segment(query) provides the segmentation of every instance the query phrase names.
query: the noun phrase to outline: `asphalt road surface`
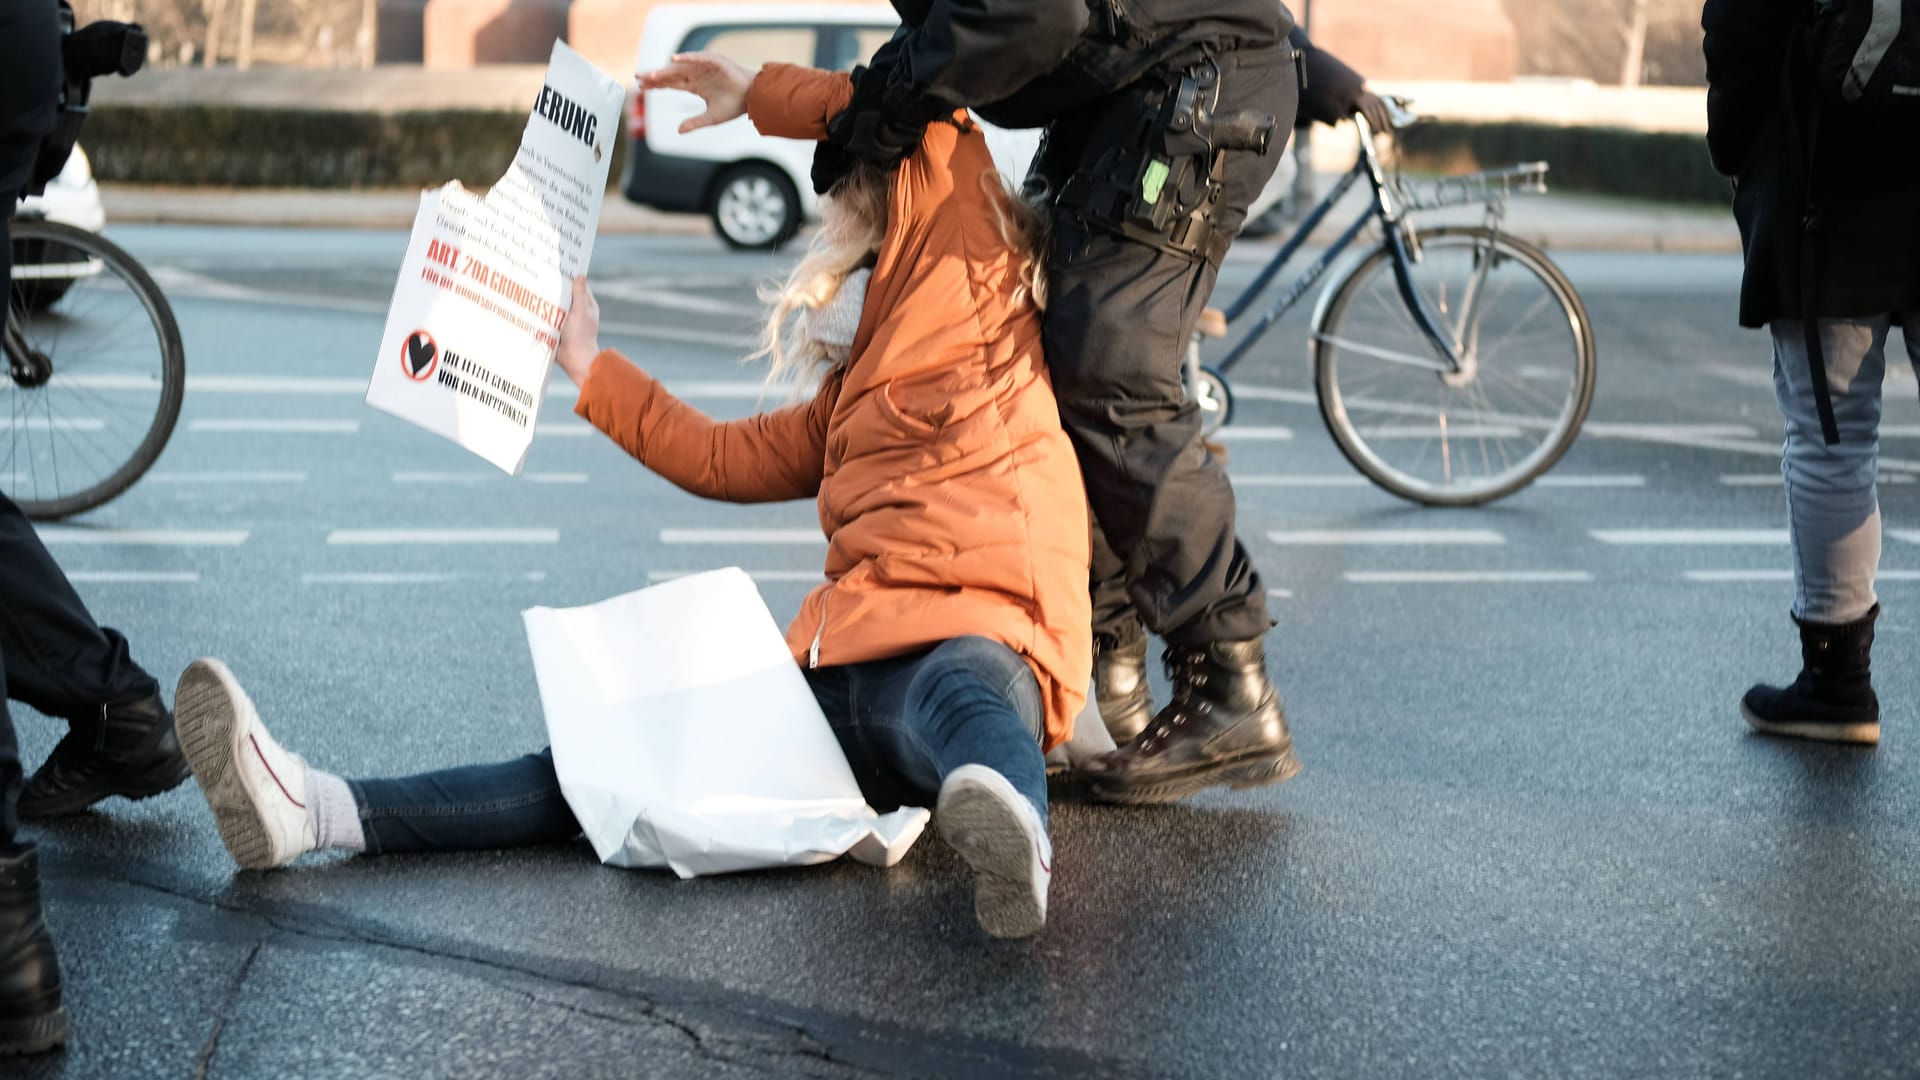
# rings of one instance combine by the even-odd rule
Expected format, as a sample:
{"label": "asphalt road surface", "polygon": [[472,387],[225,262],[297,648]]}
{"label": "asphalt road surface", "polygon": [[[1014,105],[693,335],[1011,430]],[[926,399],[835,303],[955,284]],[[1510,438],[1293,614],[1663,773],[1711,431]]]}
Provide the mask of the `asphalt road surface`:
{"label": "asphalt road surface", "polygon": [[[45,1076],[1153,1075],[1180,1076],[1911,1076],[1920,1065],[1920,679],[1913,667],[1920,623],[1920,401],[1904,364],[1889,377],[1884,605],[1877,655],[1887,741],[1875,751],[1797,745],[1749,736],[1735,708],[1744,687],[1797,669],[1767,341],[1733,326],[1739,266],[1728,257],[1565,255],[1598,329],[1601,380],[1589,431],[1545,483],[1479,511],[1420,510],[1360,482],[1318,424],[1297,317],[1238,373],[1242,407],[1230,446],[1244,536],[1274,597],[1269,648],[1307,770],[1287,786],[1146,809],[1059,805],[1050,925],[1035,941],[996,944],[976,929],[962,863],[932,835],[892,872],[848,865],[690,881],[599,867],[585,845],[469,856],[312,859],[285,873],[236,874],[194,789],[37,828],[77,1035],[71,1051],[25,1070]],[[183,323],[192,380],[178,432],[151,475],[114,504],[45,535],[103,622],[121,627],[166,686],[197,655],[225,657],[288,746],[345,775],[387,775],[519,754],[543,744],[542,719],[519,611],[592,602],[685,571],[735,564],[755,572],[777,617],[789,616],[821,563],[810,504],[734,509],[679,494],[577,421],[562,376],[520,480],[361,403],[404,235],[127,227],[113,234],[156,269]],[[755,408],[757,370],[740,362],[758,283],[782,262],[722,253],[705,238],[603,239],[594,270],[613,344],[720,416]],[[53,743],[56,726],[22,709],[17,719],[30,769]],[[1250,244],[1228,266],[1230,284],[1252,273]]]}

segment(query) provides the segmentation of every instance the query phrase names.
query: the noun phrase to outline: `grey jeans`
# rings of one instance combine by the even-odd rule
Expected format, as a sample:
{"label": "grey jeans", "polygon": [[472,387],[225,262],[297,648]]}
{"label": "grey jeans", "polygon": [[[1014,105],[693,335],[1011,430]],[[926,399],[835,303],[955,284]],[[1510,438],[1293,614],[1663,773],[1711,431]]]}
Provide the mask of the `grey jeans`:
{"label": "grey jeans", "polygon": [[1790,519],[1796,593],[1792,612],[1805,622],[1848,623],[1866,614],[1876,602],[1874,586],[1881,548],[1881,523],[1877,498],[1878,431],[1882,413],[1882,385],[1886,371],[1885,352],[1890,330],[1899,326],[1910,363],[1920,377],[1920,310],[1861,318],[1820,320],[1820,330],[1829,389],[1840,441],[1829,447],[1822,436],[1801,322],[1781,319],[1770,324],[1774,347],[1774,385],[1786,426],[1782,469]]}

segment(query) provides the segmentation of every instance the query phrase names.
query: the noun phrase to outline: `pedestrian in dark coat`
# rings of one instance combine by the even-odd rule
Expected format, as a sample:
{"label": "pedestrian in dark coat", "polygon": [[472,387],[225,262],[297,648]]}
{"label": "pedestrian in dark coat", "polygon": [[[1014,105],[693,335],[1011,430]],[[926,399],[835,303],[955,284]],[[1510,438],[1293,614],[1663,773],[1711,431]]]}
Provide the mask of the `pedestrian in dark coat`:
{"label": "pedestrian in dark coat", "polygon": [[[1898,328],[1909,360],[1920,372],[1920,136],[1890,131],[1869,116],[1821,101],[1799,46],[1812,5],[1801,0],[1706,0],[1702,17],[1708,74],[1708,144],[1715,169],[1732,178],[1746,261],[1740,303],[1741,325],[1770,328],[1773,344],[1776,397],[1787,424],[1783,466],[1794,554],[1795,595],[1791,611],[1802,640],[1803,671],[1789,687],[1754,686],[1741,701],[1744,718],[1761,732],[1831,741],[1877,743],[1880,711],[1870,680],[1870,654],[1879,607],[1874,588],[1882,538],[1876,487],[1878,425],[1889,335]],[[1824,429],[1814,382],[1822,379],[1831,399],[1832,441]],[[1817,340],[1820,355],[1810,357],[1809,340]],[[1811,335],[1802,319],[1817,320]]]}

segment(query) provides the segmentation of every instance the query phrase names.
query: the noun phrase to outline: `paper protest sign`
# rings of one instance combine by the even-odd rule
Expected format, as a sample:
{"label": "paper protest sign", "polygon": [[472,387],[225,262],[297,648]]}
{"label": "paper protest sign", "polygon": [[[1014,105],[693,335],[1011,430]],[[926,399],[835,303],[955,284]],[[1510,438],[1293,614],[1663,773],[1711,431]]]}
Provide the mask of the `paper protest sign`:
{"label": "paper protest sign", "polygon": [[366,400],[369,404],[456,442],[506,471],[517,475],[525,459],[571,297],[571,279],[589,264],[624,96],[623,85],[608,77],[563,43],[556,41],[543,85],[513,163],[483,198],[454,183],[424,193],[388,314]]}

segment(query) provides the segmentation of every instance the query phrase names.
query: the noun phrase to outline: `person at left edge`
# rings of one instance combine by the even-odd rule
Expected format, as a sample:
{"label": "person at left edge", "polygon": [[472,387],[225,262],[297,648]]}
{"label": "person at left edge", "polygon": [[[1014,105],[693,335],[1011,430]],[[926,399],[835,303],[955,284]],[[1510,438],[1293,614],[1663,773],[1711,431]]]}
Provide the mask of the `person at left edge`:
{"label": "person at left edge", "polygon": [[[126,638],[97,624],[19,507],[0,492],[0,708],[0,1055],[38,1053],[60,1046],[69,1038],[55,950],[40,911],[37,848],[17,839],[19,819],[77,813],[113,795],[142,799],[177,787],[189,773],[156,681],[129,658]],[[13,307],[10,220],[33,178],[41,144],[53,127],[63,75],[60,39],[60,9],[53,0],[0,1],[0,297]],[[5,703],[10,698],[68,722],[70,730],[25,787],[17,740]]]}

